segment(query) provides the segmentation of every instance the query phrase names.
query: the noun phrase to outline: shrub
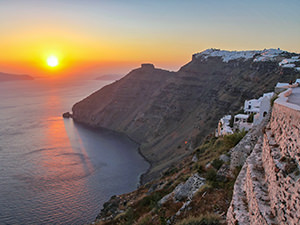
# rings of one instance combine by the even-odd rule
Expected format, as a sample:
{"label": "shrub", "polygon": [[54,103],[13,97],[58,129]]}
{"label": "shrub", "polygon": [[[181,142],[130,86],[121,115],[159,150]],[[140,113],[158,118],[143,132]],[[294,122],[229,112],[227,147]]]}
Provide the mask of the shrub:
{"label": "shrub", "polygon": [[141,207],[150,207],[150,209],[151,209],[157,206],[157,202],[163,197],[163,194],[160,192],[154,192],[150,195],[145,197],[139,201],[138,206]]}
{"label": "shrub", "polygon": [[218,159],[214,159],[211,165],[216,169],[219,170],[217,169],[221,169],[220,168],[223,164],[224,162],[222,160]]}
{"label": "shrub", "polygon": [[[198,157],[205,152],[206,148],[201,146],[202,147],[199,147],[196,151],[196,156]],[[204,144],[204,146],[205,146],[205,145]]]}
{"label": "shrub", "polygon": [[248,118],[247,121],[249,123],[253,123],[254,117],[254,113],[251,113]]}
{"label": "shrub", "polygon": [[233,147],[237,144],[238,144],[241,139],[245,136],[247,132],[245,131],[240,131],[242,132],[238,132],[231,135],[228,135],[224,136],[224,143],[228,148],[232,148]]}
{"label": "shrub", "polygon": [[204,172],[204,168],[203,165],[199,165],[198,169],[197,170],[198,173],[200,174]]}
{"label": "shrub", "polygon": [[208,181],[215,182],[217,177],[217,173],[216,173],[215,169],[212,169],[212,168],[208,170],[206,174],[206,178]]}

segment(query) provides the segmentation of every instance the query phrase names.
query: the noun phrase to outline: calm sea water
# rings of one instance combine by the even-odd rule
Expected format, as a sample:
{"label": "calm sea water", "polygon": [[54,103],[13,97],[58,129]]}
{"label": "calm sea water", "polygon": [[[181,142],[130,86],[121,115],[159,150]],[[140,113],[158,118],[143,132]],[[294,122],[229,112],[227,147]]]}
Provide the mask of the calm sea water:
{"label": "calm sea water", "polygon": [[97,81],[74,81],[70,82],[42,80],[29,81],[5,82],[0,83],[0,224],[82,224],[92,222],[100,211],[103,203],[108,200],[110,196],[131,191],[136,188],[140,174],[146,171],[148,165],[137,152],[137,145],[123,136],[107,131],[90,129],[75,123],[70,119],[62,119],[61,114],[66,111],[70,111],[72,105],[109,82]]}

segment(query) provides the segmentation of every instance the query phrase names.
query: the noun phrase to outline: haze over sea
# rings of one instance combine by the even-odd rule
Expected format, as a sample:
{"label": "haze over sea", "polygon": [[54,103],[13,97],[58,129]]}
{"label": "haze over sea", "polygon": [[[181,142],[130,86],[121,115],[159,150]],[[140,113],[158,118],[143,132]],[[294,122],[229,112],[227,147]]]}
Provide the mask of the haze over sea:
{"label": "haze over sea", "polygon": [[0,224],[80,224],[92,222],[100,211],[103,203],[108,200],[110,196],[127,192],[134,190],[138,183],[139,177],[149,166],[137,152],[137,145],[124,136],[103,130],[94,130],[75,123],[70,119],[61,118],[62,113],[71,109],[72,105],[109,82],[91,80],[87,81],[70,81],[66,82],[55,80],[40,79],[32,81],[0,82],[0,218]]}

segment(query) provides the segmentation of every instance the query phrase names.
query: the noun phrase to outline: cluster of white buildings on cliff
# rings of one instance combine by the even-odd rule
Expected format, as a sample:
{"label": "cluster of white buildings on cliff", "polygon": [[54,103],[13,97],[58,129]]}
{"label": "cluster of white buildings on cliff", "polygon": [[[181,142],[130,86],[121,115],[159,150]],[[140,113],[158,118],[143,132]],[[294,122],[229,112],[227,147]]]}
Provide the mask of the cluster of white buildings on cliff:
{"label": "cluster of white buildings on cliff", "polygon": [[[233,132],[245,130],[246,131],[251,130],[252,126],[260,124],[263,120],[269,113],[271,108],[271,100],[275,95],[274,91],[269,93],[264,93],[261,97],[257,99],[245,100],[243,109],[243,113],[238,114],[234,115],[226,115],[221,118],[218,123],[218,126],[215,132],[215,137],[229,135],[235,133]],[[288,88],[300,86],[300,79],[296,79],[295,83],[289,82],[291,83],[277,83],[275,88],[275,92],[278,93]]]}
{"label": "cluster of white buildings on cliff", "polygon": [[219,120],[218,127],[216,130],[215,136],[222,136],[232,134],[236,131],[243,130],[247,131],[251,129],[253,125],[260,124],[263,119],[270,111],[271,105],[271,100],[274,95],[275,92],[265,93],[261,98],[248,100],[244,101],[243,113],[238,114],[234,115],[226,115]]}

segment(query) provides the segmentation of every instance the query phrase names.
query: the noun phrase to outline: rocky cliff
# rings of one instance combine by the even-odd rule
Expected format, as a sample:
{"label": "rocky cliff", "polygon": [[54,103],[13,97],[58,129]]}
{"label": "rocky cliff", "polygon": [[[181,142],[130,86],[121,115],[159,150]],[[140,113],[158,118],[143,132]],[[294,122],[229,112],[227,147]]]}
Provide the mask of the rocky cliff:
{"label": "rocky cliff", "polygon": [[[136,69],[120,80],[101,89],[73,106],[73,117],[75,121],[98,127],[102,127],[125,133],[130,137],[141,144],[141,153],[152,163],[152,167],[143,180],[144,182],[160,175],[161,171],[175,163],[201,142],[206,135],[213,131],[217,121],[220,117],[233,111],[237,111],[244,100],[259,96],[265,92],[271,91],[277,82],[295,79],[298,72],[298,62],[295,54],[273,49],[260,51],[233,52],[210,49],[201,53],[195,54],[190,62],[182,67],[178,72],[171,72],[155,68],[150,64],[143,64],[141,68]],[[294,57],[294,67],[284,67],[280,64],[284,59]]]}

